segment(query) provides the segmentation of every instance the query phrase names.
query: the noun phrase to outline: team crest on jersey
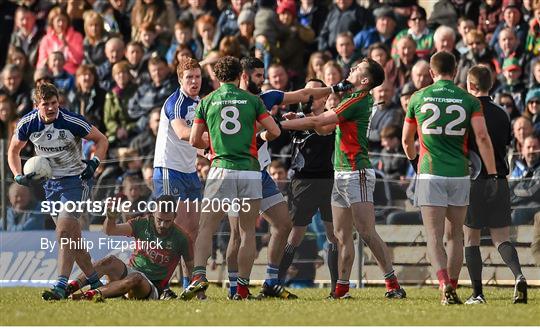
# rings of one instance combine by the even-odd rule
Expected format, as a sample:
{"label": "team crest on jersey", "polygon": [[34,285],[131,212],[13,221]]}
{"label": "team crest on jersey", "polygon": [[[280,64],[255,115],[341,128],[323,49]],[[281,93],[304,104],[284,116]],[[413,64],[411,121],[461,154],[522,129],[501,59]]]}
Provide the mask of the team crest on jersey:
{"label": "team crest on jersey", "polygon": [[64,130],[59,130],[59,139],[66,139],[66,134]]}
{"label": "team crest on jersey", "polygon": [[187,107],[187,112],[185,116],[185,120],[187,125],[190,127],[192,126],[195,116],[195,109],[197,104],[194,104]]}
{"label": "team crest on jersey", "polygon": [[42,133],[40,132],[35,132],[37,133],[33,133],[32,136],[33,138],[38,139],[41,137]]}

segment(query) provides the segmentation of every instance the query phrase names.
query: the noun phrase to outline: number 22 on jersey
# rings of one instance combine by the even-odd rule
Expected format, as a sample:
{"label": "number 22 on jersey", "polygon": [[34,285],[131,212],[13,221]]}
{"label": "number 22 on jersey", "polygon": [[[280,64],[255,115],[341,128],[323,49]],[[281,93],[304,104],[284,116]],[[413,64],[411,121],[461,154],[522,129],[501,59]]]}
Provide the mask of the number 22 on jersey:
{"label": "number 22 on jersey", "polygon": [[433,113],[431,117],[427,118],[422,124],[421,129],[423,135],[439,135],[443,134],[451,136],[464,136],[467,130],[464,128],[457,129],[456,127],[465,121],[466,117],[465,109],[462,106],[454,104],[446,107],[445,112],[446,114],[450,115],[455,112],[459,113],[457,117],[444,125],[437,122],[441,116],[441,111],[438,105],[431,103],[425,103],[420,109],[421,113],[426,113],[429,109]]}

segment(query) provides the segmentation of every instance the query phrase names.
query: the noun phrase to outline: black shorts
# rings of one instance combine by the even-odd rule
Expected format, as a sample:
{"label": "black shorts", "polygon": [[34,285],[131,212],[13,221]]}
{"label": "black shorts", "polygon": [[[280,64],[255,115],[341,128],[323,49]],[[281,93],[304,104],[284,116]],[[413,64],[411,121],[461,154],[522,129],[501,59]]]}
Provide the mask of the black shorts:
{"label": "black shorts", "polygon": [[510,192],[508,182],[505,178],[499,178],[497,196],[492,202],[486,202],[485,188],[486,180],[479,178],[471,182],[470,198],[467,216],[465,223],[467,227],[475,229],[481,229],[485,227],[490,228],[499,228],[506,227],[511,225],[511,215]]}
{"label": "black shorts", "polygon": [[295,226],[306,226],[310,224],[314,215],[320,210],[322,220],[326,222],[332,222],[331,201],[331,196],[333,185],[333,178],[293,178],[290,183],[289,200],[289,214]]}

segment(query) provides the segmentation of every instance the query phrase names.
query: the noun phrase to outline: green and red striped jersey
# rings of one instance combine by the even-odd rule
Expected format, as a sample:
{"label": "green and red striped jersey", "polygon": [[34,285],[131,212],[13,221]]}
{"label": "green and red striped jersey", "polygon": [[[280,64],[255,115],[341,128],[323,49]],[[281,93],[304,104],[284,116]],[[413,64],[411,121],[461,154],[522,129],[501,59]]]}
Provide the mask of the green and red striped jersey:
{"label": "green and red striped jersey", "polygon": [[209,132],[212,156],[212,167],[218,167],[237,170],[261,171],[257,155],[256,134],[256,122],[265,119],[269,114],[260,98],[240,89],[232,83],[226,83],[216,90],[201,100],[196,110],[195,123],[206,123]]}
{"label": "green and red striped jersey", "polygon": [[416,92],[411,98],[408,107],[405,120],[410,123],[417,125],[417,129],[420,145],[420,152],[418,173],[449,177],[463,177],[469,175],[468,142],[471,118],[478,115],[483,116],[483,110],[480,101],[466,91],[456,86],[451,80],[439,80],[433,84]]}
{"label": "green and red striped jersey", "polygon": [[373,99],[368,91],[356,91],[343,99],[339,106],[334,110],[337,115],[339,120],[336,129],[334,159],[334,167],[335,171],[353,171],[371,167],[372,166],[368,156],[368,138],[369,126],[373,103]]}

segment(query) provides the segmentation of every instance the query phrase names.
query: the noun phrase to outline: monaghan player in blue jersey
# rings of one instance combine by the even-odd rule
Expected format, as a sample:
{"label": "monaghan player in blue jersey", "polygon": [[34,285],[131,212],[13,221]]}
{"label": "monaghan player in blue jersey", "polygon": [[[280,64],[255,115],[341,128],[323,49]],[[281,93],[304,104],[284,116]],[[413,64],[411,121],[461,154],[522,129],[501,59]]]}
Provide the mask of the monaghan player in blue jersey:
{"label": "monaghan player in blue jersey", "polygon": [[[271,161],[267,143],[264,136],[264,131],[259,134],[258,141],[258,158],[262,172],[262,190],[261,212],[263,216],[271,225],[271,234],[268,251],[268,261],[265,280],[261,292],[261,297],[274,297],[286,299],[293,299],[298,297],[283,287],[278,277],[280,264],[292,225],[292,221],[289,216],[287,203],[266,169]],[[269,112],[274,105],[284,105],[302,102],[306,102],[312,97],[316,99],[326,96],[333,92],[340,92],[350,90],[353,86],[345,81],[331,87],[307,88],[291,92],[284,92],[277,90],[270,90],[261,93],[261,87],[264,82],[264,63],[258,59],[253,57],[246,57],[241,60],[243,71],[240,82],[240,88],[260,97]],[[240,240],[238,226],[238,219],[236,214],[229,213],[231,229],[231,236],[227,250],[227,263],[231,290],[229,294],[234,297],[237,277],[237,256]]]}
{"label": "monaghan player in blue jersey", "polygon": [[[87,122],[84,117],[59,107],[58,91],[54,85],[49,83],[41,83],[36,86],[33,96],[35,109],[19,120],[8,151],[8,163],[17,183],[23,185],[30,185],[35,173],[23,174],[20,153],[28,141],[34,144],[36,155],[43,156],[49,160],[52,170],[52,177],[43,183],[47,202],[83,202],[88,199],[90,191],[92,179],[101,159],[105,158],[108,147],[108,140],[98,129]],[[78,220],[81,213],[62,211],[58,214],[52,214],[56,224],[57,237],[59,245],[57,270],[58,274],[58,279],[51,290],[44,291],[42,297],[46,300],[57,300],[64,299],[72,292],[67,289],[69,276],[76,261],[93,289],[101,285],[97,274],[92,265],[90,254],[83,248],[71,248],[70,245],[80,246],[81,232],[81,227]],[[82,160],[82,138],[95,142],[96,149],[95,154],[91,160]],[[60,241],[68,241],[72,243],[61,246]]]}

